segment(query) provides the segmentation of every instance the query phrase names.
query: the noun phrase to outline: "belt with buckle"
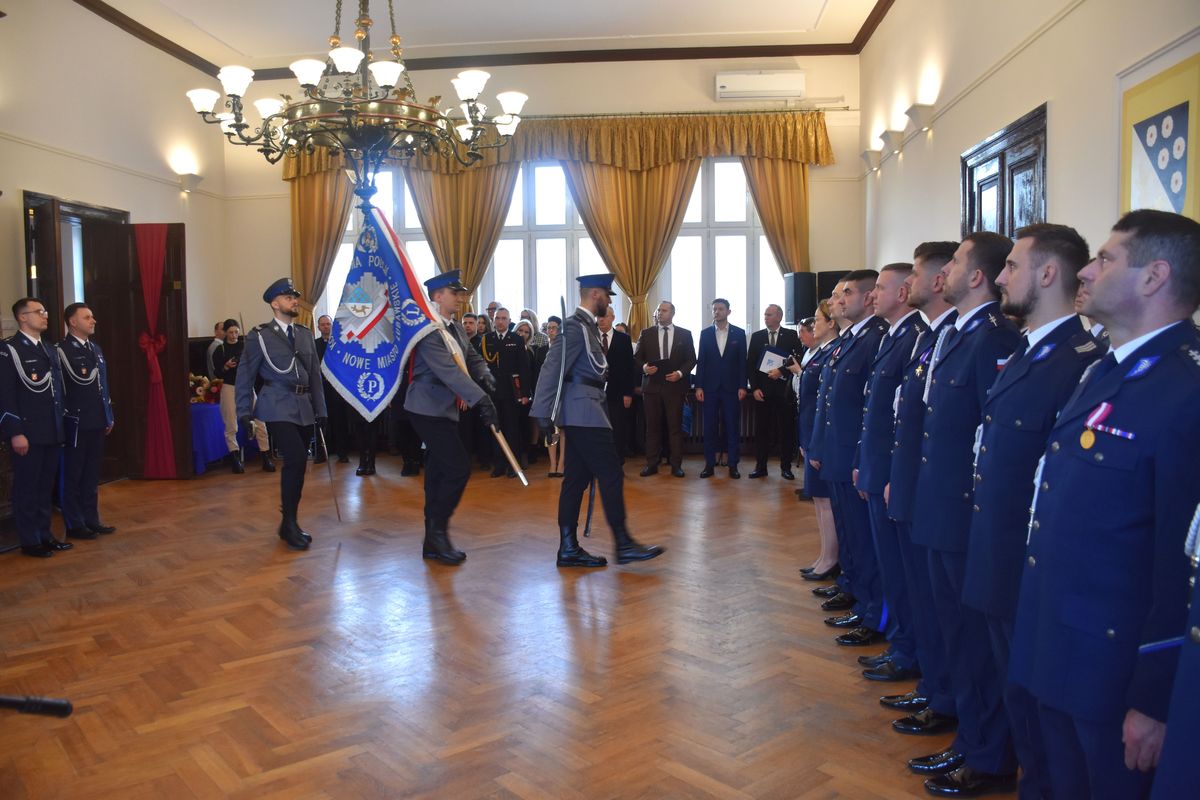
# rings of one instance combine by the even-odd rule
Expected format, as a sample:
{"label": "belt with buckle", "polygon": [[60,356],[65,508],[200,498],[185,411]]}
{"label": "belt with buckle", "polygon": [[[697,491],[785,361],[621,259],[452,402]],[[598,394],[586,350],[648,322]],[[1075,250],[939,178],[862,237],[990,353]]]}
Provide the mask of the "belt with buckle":
{"label": "belt with buckle", "polygon": [[605,382],[597,379],[580,376],[570,376],[566,378],[567,382],[585,385],[604,390]]}
{"label": "belt with buckle", "polygon": [[310,392],[310,387],[307,385],[298,384],[292,385],[276,382],[275,382],[270,385],[273,385],[282,388],[285,392],[300,395],[306,394]]}

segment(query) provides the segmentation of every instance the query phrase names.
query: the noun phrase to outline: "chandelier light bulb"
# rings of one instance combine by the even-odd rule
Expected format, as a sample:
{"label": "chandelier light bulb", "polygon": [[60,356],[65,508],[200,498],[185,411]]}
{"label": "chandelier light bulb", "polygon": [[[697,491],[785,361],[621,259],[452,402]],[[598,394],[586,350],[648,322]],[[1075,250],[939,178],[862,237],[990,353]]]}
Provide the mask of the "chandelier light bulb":
{"label": "chandelier light bulb", "polygon": [[468,123],[457,125],[455,129],[460,139],[464,142],[468,142],[471,138],[473,134],[473,126]]}
{"label": "chandelier light bulb", "polygon": [[460,100],[473,100],[479,97],[490,77],[489,73],[479,70],[466,70],[458,74],[457,78],[451,81],[454,86]]}
{"label": "chandelier light bulb", "polygon": [[507,122],[497,123],[497,132],[502,135],[512,136],[514,133],[521,120],[521,117],[515,114],[509,114]]}
{"label": "chandelier light bulb", "polygon": [[376,82],[380,87],[389,89],[395,86],[404,70],[404,66],[398,62],[394,61],[373,61],[367,66]]}
{"label": "chandelier light bulb", "polygon": [[220,122],[220,128],[223,133],[229,133],[233,131],[232,127],[231,127],[234,122],[234,115],[229,112],[224,112],[219,114],[215,115],[217,120]]}
{"label": "chandelier light bulb", "polygon": [[260,114],[264,119],[280,112],[284,107],[283,101],[277,98],[263,98],[253,102],[253,104]]}
{"label": "chandelier light bulb", "polygon": [[315,59],[302,59],[291,63],[289,67],[303,87],[315,86],[319,84],[326,68],[325,62]]}
{"label": "chandelier light bulb", "polygon": [[329,51],[329,56],[333,60],[336,70],[340,73],[346,74],[353,73],[357,68],[364,56],[363,52],[356,48],[350,47],[339,47]]}
{"label": "chandelier light bulb", "polygon": [[198,113],[211,113],[220,97],[220,93],[215,90],[204,88],[190,90],[186,94],[193,106],[194,110]]}
{"label": "chandelier light bulb", "polygon": [[253,79],[254,71],[243,66],[231,65],[222,68],[218,73],[217,77],[227,95],[243,97]]}
{"label": "chandelier light bulb", "polygon": [[505,114],[512,115],[519,115],[528,99],[527,95],[521,92],[515,91],[506,91],[497,94],[496,96]]}

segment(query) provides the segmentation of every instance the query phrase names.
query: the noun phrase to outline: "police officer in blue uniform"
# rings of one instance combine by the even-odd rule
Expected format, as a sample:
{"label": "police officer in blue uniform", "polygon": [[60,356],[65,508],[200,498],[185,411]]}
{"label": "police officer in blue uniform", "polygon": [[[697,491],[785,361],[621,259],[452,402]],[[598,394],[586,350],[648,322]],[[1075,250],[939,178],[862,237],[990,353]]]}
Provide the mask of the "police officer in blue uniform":
{"label": "police officer in blue uniform", "polygon": [[876,315],[890,325],[872,360],[864,401],[863,420],[853,474],[855,488],[867,498],[870,528],[886,603],[884,624],[890,643],[890,657],[885,661],[869,667],[862,674],[868,679],[882,681],[905,680],[919,676],[912,618],[898,536],[894,523],[888,516],[883,491],[889,480],[895,423],[895,402],[904,369],[917,339],[928,328],[917,311],[908,305],[907,281],[914,267],[907,263],[892,263],[882,268],[870,300]]}
{"label": "police officer in blue uniform", "polygon": [[65,434],[63,496],[62,509],[68,538],[95,539],[97,535],[114,533],[115,527],[104,525],[98,512],[98,488],[105,436],[112,430],[114,422],[109,393],[107,366],[101,347],[91,339],[96,327],[96,320],[90,307],[81,302],[66,306],[63,314],[69,333],[57,346],[64,386]]}
{"label": "police officer in blue uniform", "polygon": [[1002,292],[1001,312],[1026,320],[1027,332],[997,378],[983,407],[983,424],[976,462],[974,501],[967,556],[963,602],[984,614],[990,637],[996,677],[1010,723],[1017,756],[1022,769],[1021,796],[1049,797],[1051,790],[1034,698],[1006,680],[1033,488],[1033,476],[1054,420],[1074,389],[1084,369],[1096,358],[1097,345],[1074,310],[1079,272],[1090,258],[1087,243],[1074,229],[1062,225],[1038,224],[1017,230],[1016,242],[996,283]]}
{"label": "police officer in blue uniform", "polygon": [[460,283],[460,270],[449,270],[424,282],[434,307],[433,331],[418,342],[410,358],[410,381],[404,403],[404,408],[414,429],[426,445],[426,452],[423,558],[454,566],[462,563],[467,556],[452,545],[448,531],[449,521],[460,501],[470,476],[470,458],[458,433],[460,403],[479,412],[484,426],[489,429],[499,425],[496,409],[488,393],[495,390],[495,381],[484,360],[469,343],[463,330],[453,319],[459,308],[465,287]]}
{"label": "police officer in blue uniform", "polygon": [[[285,459],[281,474],[281,523],[277,534],[292,549],[307,550],[312,539],[299,525],[297,517],[307,463],[308,443],[313,439],[313,425],[325,422],[327,414],[319,359],[311,330],[294,322],[299,315],[299,294],[290,278],[280,278],[264,291],[263,300],[271,306],[274,317],[272,321],[256,326],[247,336],[236,380],[236,400],[239,419],[247,430],[252,430],[254,418],[265,422],[272,440]],[[255,398],[254,387],[258,378],[264,383]]]}
{"label": "police officer in blue uniform", "polygon": [[50,529],[52,492],[63,439],[63,388],[58,359],[43,338],[48,326],[48,315],[44,304],[36,298],[26,297],[13,304],[12,310],[20,330],[0,347],[0,430],[10,442],[13,474],[12,497],[14,516],[23,555],[44,558],[73,546],[70,542],[59,542],[53,536]]}
{"label": "police officer in blue uniform", "polygon": [[1113,349],[1087,371],[1054,423],[1037,474],[1010,663],[1010,678],[1036,696],[1054,797],[1136,798],[1149,790],[1152,768],[1160,755],[1187,608],[1189,566],[1179,554],[1200,495],[1196,455],[1200,449],[1200,338],[1189,319],[1200,304],[1200,223],[1169,212],[1138,210],[1121,217],[1094,260],[1079,273],[1084,285],[1083,313],[1106,326]]}
{"label": "police officer in blue uniform", "polygon": [[574,313],[567,316],[559,334],[554,340],[541,370],[530,413],[545,436],[552,436],[554,426],[565,431],[564,476],[558,504],[559,546],[556,563],[561,567],[604,567],[607,559],[589,553],[578,544],[577,525],[583,494],[593,480],[597,482],[603,508],[615,540],[617,561],[621,564],[655,558],[665,552],[661,546],[639,544],[628,532],[623,494],[624,477],[608,417],[606,397],[607,360],[602,348],[597,321],[611,303],[613,275],[607,273],[578,277],[580,301]]}
{"label": "police officer in blue uniform", "polygon": [[968,234],[944,269],[944,296],[959,312],[954,326],[942,330],[932,352],[925,395],[926,411],[911,535],[914,542],[929,549],[930,583],[946,649],[963,750],[962,761],[947,772],[925,781],[928,792],[955,796],[1012,787],[1017,766],[985,621],[980,613],[963,605],[967,543],[972,514],[974,448],[984,402],[1000,368],[1018,346],[1020,334],[999,309],[995,281],[1005,266],[1013,241],[991,231]]}
{"label": "police officer in blue uniform", "polygon": [[[909,714],[892,722],[895,731],[913,735],[937,735],[956,728],[957,712],[948,670],[946,653],[929,578],[929,551],[912,541],[911,530],[917,476],[921,466],[921,445],[926,409],[923,397],[929,362],[939,334],[956,322],[957,310],[945,301],[943,267],[953,258],[958,242],[924,242],[914,250],[914,269],[908,280],[908,303],[920,311],[929,328],[919,336],[904,367],[896,403],[895,430],[888,482],[883,491],[889,517],[894,522],[902,563],[921,678],[912,692],[880,698],[880,704]],[[935,774],[948,768],[945,763],[960,758],[961,743],[955,739],[945,751],[909,762],[910,769],[922,774]]]}

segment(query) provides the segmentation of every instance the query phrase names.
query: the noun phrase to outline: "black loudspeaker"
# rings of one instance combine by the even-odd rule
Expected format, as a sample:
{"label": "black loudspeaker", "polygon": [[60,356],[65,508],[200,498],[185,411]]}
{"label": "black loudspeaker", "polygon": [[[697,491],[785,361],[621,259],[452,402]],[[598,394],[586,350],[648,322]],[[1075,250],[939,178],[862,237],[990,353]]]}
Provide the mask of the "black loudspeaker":
{"label": "black loudspeaker", "polygon": [[817,303],[817,276],[812,273],[786,273],[784,277],[785,300],[784,305],[784,324],[797,325],[801,319],[814,315]]}
{"label": "black loudspeaker", "polygon": [[818,300],[828,299],[832,293],[835,286],[845,278],[850,272],[850,270],[833,270],[831,271],[824,271],[817,273],[817,292]]}

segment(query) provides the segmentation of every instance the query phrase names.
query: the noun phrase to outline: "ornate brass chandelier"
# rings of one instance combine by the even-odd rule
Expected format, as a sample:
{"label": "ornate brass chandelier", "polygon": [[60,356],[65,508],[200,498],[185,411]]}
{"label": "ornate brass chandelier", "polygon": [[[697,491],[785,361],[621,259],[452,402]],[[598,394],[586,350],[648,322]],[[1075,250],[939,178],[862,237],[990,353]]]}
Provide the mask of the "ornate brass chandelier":
{"label": "ornate brass chandelier", "polygon": [[288,94],[252,102],[262,121],[256,126],[247,119],[243,101],[255,73],[244,66],[224,66],[217,75],[225,94],[224,111],[213,113],[221,94],[205,87],[186,92],[195,110],[206,123],[217,124],[231,144],[254,147],[273,165],[286,155],[314,152],[320,146],[342,155],[355,180],[355,193],[366,201],[374,192],[374,178],[386,160],[403,161],[419,154],[436,154],[469,167],[483,158],[483,150],[505,146],[518,126],[527,95],[514,90],[496,94],[503,113],[489,119],[479,98],[490,75],[480,70],[466,70],[452,80],[460,105],[439,111],[440,96],[420,103],[402,59],[401,38],[395,31],[393,0],[388,0],[391,60],[376,59],[370,51],[370,0],[358,0],[359,14],[355,21],[355,46],[343,46],[340,36],[342,0],[336,0],[334,31],[327,60],[301,59],[289,65],[303,89],[304,98],[294,101]]}

